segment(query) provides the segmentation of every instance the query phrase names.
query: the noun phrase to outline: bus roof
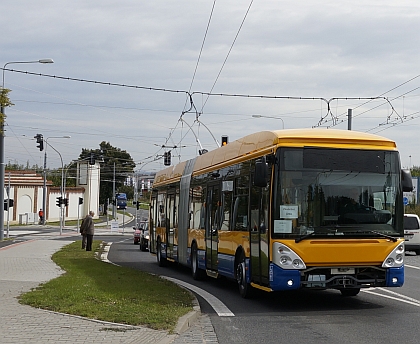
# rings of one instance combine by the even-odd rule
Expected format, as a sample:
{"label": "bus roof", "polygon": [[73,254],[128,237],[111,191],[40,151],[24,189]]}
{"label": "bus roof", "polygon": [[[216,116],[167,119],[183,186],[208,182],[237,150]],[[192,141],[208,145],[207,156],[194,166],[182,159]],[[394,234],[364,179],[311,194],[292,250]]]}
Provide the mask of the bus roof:
{"label": "bus roof", "polygon": [[[251,134],[230,143],[200,156],[196,158],[193,171],[193,175],[197,175],[227,166],[250,158],[254,158],[272,153],[279,147],[306,147],[310,146],[334,148],[370,149],[387,150],[397,150],[395,142],[391,140],[377,135],[347,130],[313,128],[315,129],[293,129],[270,131],[264,131]],[[173,166],[169,167],[156,173],[154,185],[158,186],[159,184],[179,180],[185,168],[186,162],[185,161]]]}

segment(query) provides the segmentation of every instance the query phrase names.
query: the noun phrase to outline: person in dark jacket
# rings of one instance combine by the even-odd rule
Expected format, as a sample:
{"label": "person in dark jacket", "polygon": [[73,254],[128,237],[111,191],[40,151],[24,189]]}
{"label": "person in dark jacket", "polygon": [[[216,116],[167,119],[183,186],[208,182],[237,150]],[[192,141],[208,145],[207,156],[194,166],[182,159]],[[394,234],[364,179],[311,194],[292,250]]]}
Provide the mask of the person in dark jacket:
{"label": "person in dark jacket", "polygon": [[[81,227],[81,233],[83,237],[82,242],[82,248],[86,247],[86,251],[91,251],[92,249],[92,244],[94,233],[94,224],[93,220],[94,212],[90,211],[88,215],[84,218]],[[86,236],[86,241],[84,245],[84,239]]]}

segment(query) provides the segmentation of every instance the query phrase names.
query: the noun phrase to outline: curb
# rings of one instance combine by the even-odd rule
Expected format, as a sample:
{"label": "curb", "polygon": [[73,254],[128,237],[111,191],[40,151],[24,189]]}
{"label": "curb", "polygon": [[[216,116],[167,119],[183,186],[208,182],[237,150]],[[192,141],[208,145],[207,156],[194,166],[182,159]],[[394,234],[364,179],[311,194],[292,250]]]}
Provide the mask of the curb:
{"label": "curb", "polygon": [[[191,311],[185,315],[179,318],[176,327],[175,325],[174,333],[179,335],[187,330],[196,322],[198,318],[201,314],[201,311],[198,300],[195,295],[189,290],[181,285],[178,285],[183,289],[188,291],[193,297],[193,311]],[[100,246],[101,248],[101,252],[95,252],[96,259],[100,260],[104,262],[119,266],[119,265],[112,262],[107,259],[108,254],[110,247],[112,243],[107,243],[103,241]]]}
{"label": "curb", "polygon": [[179,319],[174,331],[175,333],[180,334],[184,332],[190,328],[198,319],[198,318],[201,314],[201,310],[197,299],[193,293],[187,289],[181,286],[183,289],[187,290],[194,296],[193,303],[193,311],[191,311],[185,315],[179,318]]}

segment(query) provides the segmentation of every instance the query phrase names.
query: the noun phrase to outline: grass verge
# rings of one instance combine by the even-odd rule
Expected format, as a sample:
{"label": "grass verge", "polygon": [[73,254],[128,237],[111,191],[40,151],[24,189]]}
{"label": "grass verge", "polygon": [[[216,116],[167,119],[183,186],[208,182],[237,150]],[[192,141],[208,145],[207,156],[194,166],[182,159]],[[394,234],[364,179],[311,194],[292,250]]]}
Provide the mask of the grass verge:
{"label": "grass verge", "polygon": [[142,325],[155,329],[173,331],[180,316],[186,314],[192,310],[192,298],[189,292],[170,282],[155,276],[133,269],[117,266],[100,261],[95,258],[95,251],[100,250],[100,241],[94,240],[93,245],[93,250],[89,252],[81,250],[79,241],[66,246],[52,256],[52,260],[63,269],[66,273],[55,279],[41,285],[31,291],[20,296],[18,302],[35,307],[99,320],[132,325]]}

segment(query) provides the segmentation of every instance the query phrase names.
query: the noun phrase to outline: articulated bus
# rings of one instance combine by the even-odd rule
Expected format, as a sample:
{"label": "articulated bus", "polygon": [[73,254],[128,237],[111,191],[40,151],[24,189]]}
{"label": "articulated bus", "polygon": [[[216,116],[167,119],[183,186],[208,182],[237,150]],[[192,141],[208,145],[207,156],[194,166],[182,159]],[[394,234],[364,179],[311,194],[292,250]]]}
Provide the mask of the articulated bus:
{"label": "articulated bus", "polygon": [[411,173],[401,169],[399,155],[395,142],[377,135],[336,129],[292,129],[255,133],[192,159],[167,168],[156,174],[151,197],[150,218],[150,252],[156,255],[159,267],[174,262],[190,267],[194,279],[225,276],[237,281],[240,294],[248,298],[256,288],[265,291],[279,291],[303,288],[339,290],[343,296],[356,296],[361,288],[378,287],[401,287],[404,281],[403,191],[412,189]]}

